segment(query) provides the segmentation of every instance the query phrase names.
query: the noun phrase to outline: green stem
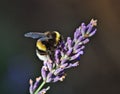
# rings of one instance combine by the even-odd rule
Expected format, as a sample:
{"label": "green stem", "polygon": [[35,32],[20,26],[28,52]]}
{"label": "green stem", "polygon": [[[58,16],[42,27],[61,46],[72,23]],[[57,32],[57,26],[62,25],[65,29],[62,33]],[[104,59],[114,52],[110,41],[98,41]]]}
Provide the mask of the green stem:
{"label": "green stem", "polygon": [[47,82],[43,81],[42,83],[35,92],[34,94],[38,94],[38,93],[45,84]]}

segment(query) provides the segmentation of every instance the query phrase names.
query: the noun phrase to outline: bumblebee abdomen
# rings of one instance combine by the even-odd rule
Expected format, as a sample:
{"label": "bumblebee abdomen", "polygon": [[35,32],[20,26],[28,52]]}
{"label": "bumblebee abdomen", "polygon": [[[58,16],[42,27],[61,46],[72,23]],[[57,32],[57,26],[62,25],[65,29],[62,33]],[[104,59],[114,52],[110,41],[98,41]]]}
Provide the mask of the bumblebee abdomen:
{"label": "bumblebee abdomen", "polygon": [[36,54],[40,60],[45,61],[50,60],[50,56],[49,55],[44,53],[45,52],[40,53],[42,52],[36,49]]}

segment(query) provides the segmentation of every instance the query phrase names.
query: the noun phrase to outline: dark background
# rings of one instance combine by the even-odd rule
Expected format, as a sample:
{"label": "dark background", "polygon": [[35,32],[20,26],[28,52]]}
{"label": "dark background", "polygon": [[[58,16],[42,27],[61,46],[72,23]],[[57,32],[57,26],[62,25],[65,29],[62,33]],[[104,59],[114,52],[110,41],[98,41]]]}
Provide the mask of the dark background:
{"label": "dark background", "polygon": [[82,57],[80,62],[80,66],[76,68],[68,70],[66,79],[62,82],[51,84],[51,89],[46,93],[49,94],[107,94],[120,94],[120,1],[118,0],[59,0],[6,0],[2,1],[0,1],[0,94],[28,94],[29,82],[30,78],[34,79],[40,75],[40,69],[42,65],[42,62],[38,60],[35,54],[35,40],[23,37],[25,33],[31,31],[41,31],[43,32],[48,30],[52,31],[53,30],[57,30],[61,33],[66,37],[69,36],[73,37],[73,33],[75,29],[79,26],[82,21],[88,24],[91,19],[94,18],[98,20],[98,24],[97,28],[98,30],[95,36],[92,37],[90,42],[86,46],[85,53]]}

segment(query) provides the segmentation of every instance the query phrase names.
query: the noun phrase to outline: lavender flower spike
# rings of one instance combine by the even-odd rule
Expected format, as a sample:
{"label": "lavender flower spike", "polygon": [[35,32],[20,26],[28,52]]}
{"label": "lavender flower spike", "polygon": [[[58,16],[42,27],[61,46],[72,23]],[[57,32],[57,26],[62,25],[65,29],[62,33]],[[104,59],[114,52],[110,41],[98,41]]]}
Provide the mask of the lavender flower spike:
{"label": "lavender flower spike", "polygon": [[[41,71],[42,78],[37,80],[36,81],[34,85],[32,80],[30,80],[30,94],[45,94],[47,90],[51,87],[45,88],[42,87],[47,83],[54,83],[59,81],[63,81],[65,79],[66,75],[65,70],[71,68],[75,67],[79,65],[79,61],[81,57],[84,53],[85,44],[89,42],[89,37],[91,37],[96,33],[96,29],[94,29],[94,25],[95,27],[97,24],[97,20],[92,19],[88,25],[85,25],[85,23],[83,23],[79,26],[74,33],[74,37],[73,39],[69,37],[67,37],[67,41],[65,41],[61,42],[55,50],[53,54],[54,54],[54,59],[45,61],[43,61],[43,65]],[[39,87],[37,85],[39,84],[37,83],[41,81],[41,80],[43,81]]]}

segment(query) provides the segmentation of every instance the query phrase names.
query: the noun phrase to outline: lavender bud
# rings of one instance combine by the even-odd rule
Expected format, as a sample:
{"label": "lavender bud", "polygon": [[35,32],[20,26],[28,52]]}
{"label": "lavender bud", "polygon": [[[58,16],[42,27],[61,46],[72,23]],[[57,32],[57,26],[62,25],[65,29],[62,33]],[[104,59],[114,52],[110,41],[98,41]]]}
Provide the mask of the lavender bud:
{"label": "lavender bud", "polygon": [[52,75],[53,75],[50,71],[47,76],[47,78],[46,82],[48,83],[52,81]]}
{"label": "lavender bud", "polygon": [[72,41],[70,37],[67,37],[67,39],[68,49],[72,47]]}
{"label": "lavender bud", "polygon": [[79,47],[78,49],[74,49],[73,53],[75,54],[81,51],[86,47],[84,46]]}
{"label": "lavender bud", "polygon": [[58,65],[60,62],[59,58],[60,54],[60,50],[56,50],[55,53],[55,60]]}
{"label": "lavender bud", "polygon": [[81,48],[78,48],[76,51],[75,49],[73,53],[77,53],[81,51]]}
{"label": "lavender bud", "polygon": [[65,74],[61,75],[63,76],[56,76],[53,81],[53,82],[62,81],[65,79]]}
{"label": "lavender bud", "polygon": [[29,81],[30,86],[29,89],[30,94],[33,94],[34,90],[33,92],[33,80],[31,78]]}
{"label": "lavender bud", "polygon": [[83,54],[83,51],[80,51],[80,52],[70,57],[72,58],[70,59],[71,61],[76,59],[81,55]]}
{"label": "lavender bud", "polygon": [[54,83],[58,81],[59,81],[60,77],[58,76],[56,76],[53,80]]}
{"label": "lavender bud", "polygon": [[81,28],[81,32],[83,37],[85,34],[86,26],[82,25]]}
{"label": "lavender bud", "polygon": [[[78,49],[80,46],[81,45],[77,44],[74,46],[74,50]],[[82,44],[82,43],[81,42],[81,44]]]}
{"label": "lavender bud", "polygon": [[87,39],[86,39],[82,41],[84,45],[85,44],[89,42],[89,41],[88,37]]}
{"label": "lavender bud", "polygon": [[69,59],[64,57],[61,61],[61,64],[63,64],[67,61],[69,61],[67,60]]}
{"label": "lavender bud", "polygon": [[46,66],[43,66],[41,70],[41,74],[44,81],[46,80],[46,74],[47,76],[46,71],[47,71],[46,68],[47,70]]}
{"label": "lavender bud", "polygon": [[61,51],[60,53],[62,58],[63,56],[64,58],[65,53],[64,55],[64,52]]}
{"label": "lavender bud", "polygon": [[97,29],[96,29],[90,33],[89,36],[89,37],[93,36],[96,32]]}
{"label": "lavender bud", "polygon": [[59,80],[62,81],[65,79],[65,75],[62,76],[62,78],[61,76]]}
{"label": "lavender bud", "polygon": [[79,28],[77,28],[74,34],[74,40],[77,40],[80,35],[80,31]]}
{"label": "lavender bud", "polygon": [[72,46],[66,53],[67,57],[68,56],[72,53],[73,49]]}
{"label": "lavender bud", "polygon": [[54,75],[57,75],[64,70],[63,68],[59,68],[55,70]]}
{"label": "lavender bud", "polygon": [[69,68],[75,67],[79,65],[79,62],[74,62],[76,63],[71,64],[73,63],[68,64],[70,65],[66,67],[66,69]]}
{"label": "lavender bud", "polygon": [[53,66],[53,64],[49,62],[48,61],[47,66],[50,72],[52,70]]}
{"label": "lavender bud", "polygon": [[81,46],[80,48],[81,50],[85,48],[85,46]]}
{"label": "lavender bud", "polygon": [[43,89],[39,92],[37,93],[40,94],[44,94],[50,89],[49,85],[47,88]]}
{"label": "lavender bud", "polygon": [[58,58],[60,53],[60,50],[56,50],[55,53],[56,58]]}
{"label": "lavender bud", "polygon": [[91,24],[91,23],[87,25],[88,30],[87,30],[86,34],[89,34],[91,31],[93,27]]}
{"label": "lavender bud", "polygon": [[77,42],[81,42],[84,37],[82,36],[80,36],[77,41]]}
{"label": "lavender bud", "polygon": [[39,78],[36,78],[36,82],[34,83],[33,90],[35,90],[37,88],[39,81],[40,83],[41,77],[37,77]]}
{"label": "lavender bud", "polygon": [[63,64],[59,67],[63,69],[68,65],[68,63],[64,63],[66,64]]}

